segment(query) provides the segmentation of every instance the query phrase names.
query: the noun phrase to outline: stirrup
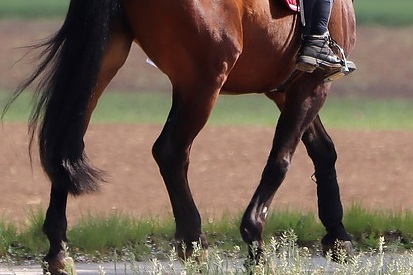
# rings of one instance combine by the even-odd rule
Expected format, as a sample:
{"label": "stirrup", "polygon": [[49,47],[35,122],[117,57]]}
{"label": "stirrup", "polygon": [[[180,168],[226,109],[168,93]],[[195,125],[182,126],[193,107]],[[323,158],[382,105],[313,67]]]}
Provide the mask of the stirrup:
{"label": "stirrup", "polygon": [[347,60],[346,56],[344,51],[333,38],[329,35],[328,36],[328,40],[329,46],[333,51],[333,53],[335,48],[337,52],[337,56],[341,57],[343,63],[343,67],[341,71],[346,75],[352,72],[352,71],[356,70],[356,67],[354,63],[352,62]]}
{"label": "stirrup", "polygon": [[345,64],[345,66],[337,70],[331,72],[326,75],[324,79],[324,82],[329,82],[337,80],[351,73],[357,69],[355,64],[351,61],[347,61],[346,59]]}

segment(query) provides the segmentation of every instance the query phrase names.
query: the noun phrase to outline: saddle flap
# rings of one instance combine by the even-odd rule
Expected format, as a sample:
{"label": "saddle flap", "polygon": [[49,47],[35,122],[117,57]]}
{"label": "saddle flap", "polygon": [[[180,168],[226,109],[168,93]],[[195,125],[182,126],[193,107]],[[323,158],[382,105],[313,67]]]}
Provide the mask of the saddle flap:
{"label": "saddle flap", "polygon": [[283,1],[287,6],[290,10],[297,12],[299,12],[299,0],[283,0]]}

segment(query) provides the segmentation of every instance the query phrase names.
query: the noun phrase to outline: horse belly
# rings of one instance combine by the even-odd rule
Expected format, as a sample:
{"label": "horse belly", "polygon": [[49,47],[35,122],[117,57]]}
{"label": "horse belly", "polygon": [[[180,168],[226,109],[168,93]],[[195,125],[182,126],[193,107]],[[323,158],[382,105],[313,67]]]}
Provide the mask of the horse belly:
{"label": "horse belly", "polygon": [[301,42],[301,29],[298,24],[298,16],[275,1],[249,0],[250,6],[245,8],[244,12],[243,27],[243,51],[231,72],[223,88],[223,93],[234,94],[240,94],[254,92],[266,92],[275,88],[283,82],[293,70],[296,60],[297,53]]}

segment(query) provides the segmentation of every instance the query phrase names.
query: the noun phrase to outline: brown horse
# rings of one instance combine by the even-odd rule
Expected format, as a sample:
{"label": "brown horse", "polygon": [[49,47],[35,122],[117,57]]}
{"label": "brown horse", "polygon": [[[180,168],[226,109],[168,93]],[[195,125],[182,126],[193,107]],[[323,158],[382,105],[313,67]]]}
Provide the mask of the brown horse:
{"label": "brown horse", "polygon": [[[96,191],[102,174],[89,163],[84,151],[83,137],[86,131],[93,111],[103,91],[127,58],[132,43],[136,42],[171,81],[173,103],[163,130],[153,146],[153,153],[168,191],[176,223],[175,239],[190,246],[193,241],[200,241],[203,247],[207,248],[207,241],[201,229],[201,219],[191,194],[187,176],[190,150],[194,139],[206,123],[220,93],[235,94],[262,93],[275,102],[281,111],[270,153],[259,184],[243,216],[240,231],[243,239],[248,245],[256,244],[260,252],[265,221],[272,198],[285,177],[297,145],[302,140],[314,164],[320,218],[327,232],[322,242],[324,248],[332,247],[336,240],[343,241],[351,251],[350,239],[342,223],[343,215],[335,169],[336,154],[333,142],[326,132],[318,115],[331,88],[331,81],[325,81],[325,72],[318,70],[311,74],[303,73],[295,77],[281,91],[275,92],[293,71],[300,43],[301,29],[299,15],[289,10],[278,0],[174,0],[71,0],[67,16],[61,29],[49,40],[41,45],[44,49],[39,67],[16,93],[15,98],[34,81],[40,78],[30,126],[32,137],[38,133],[41,163],[51,182],[51,197],[44,224],[44,231],[50,242],[50,249],[45,258],[52,274],[63,274],[64,260],[63,244],[67,241],[66,235],[67,225],[65,213],[68,194],[77,195]],[[348,55],[355,44],[355,17],[352,0],[335,0],[329,29],[332,36]]]}

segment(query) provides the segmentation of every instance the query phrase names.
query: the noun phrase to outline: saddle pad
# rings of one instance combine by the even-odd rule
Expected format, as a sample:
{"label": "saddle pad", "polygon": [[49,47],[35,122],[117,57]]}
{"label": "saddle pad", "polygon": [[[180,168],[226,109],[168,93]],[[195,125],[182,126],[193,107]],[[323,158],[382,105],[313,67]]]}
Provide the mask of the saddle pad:
{"label": "saddle pad", "polygon": [[299,8],[298,4],[299,0],[283,0],[292,11],[299,12]]}

